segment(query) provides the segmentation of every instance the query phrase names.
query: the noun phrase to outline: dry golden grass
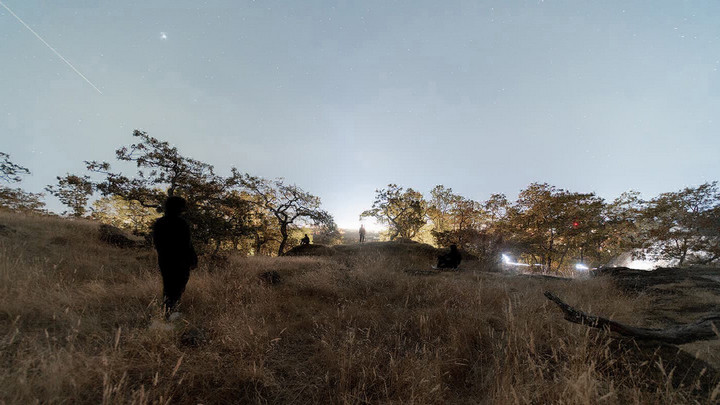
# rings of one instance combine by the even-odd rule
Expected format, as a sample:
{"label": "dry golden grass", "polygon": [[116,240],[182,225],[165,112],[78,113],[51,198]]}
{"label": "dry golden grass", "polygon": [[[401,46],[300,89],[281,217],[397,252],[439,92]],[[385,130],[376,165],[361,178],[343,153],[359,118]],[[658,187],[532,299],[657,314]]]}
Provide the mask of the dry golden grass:
{"label": "dry golden grass", "polygon": [[[691,375],[683,386],[671,385],[673,369],[666,361],[639,361],[608,335],[566,322],[541,293],[548,288],[582,309],[636,324],[643,324],[642,311],[651,304],[648,298],[623,295],[605,280],[564,281],[538,280],[472,271],[427,277],[407,275],[400,270],[419,264],[377,254],[361,255],[340,261],[330,258],[232,258],[224,268],[201,268],[193,273],[182,303],[183,319],[170,331],[149,328],[159,317],[160,280],[152,251],[115,249],[98,243],[95,223],[1,213],[0,242],[0,402],[7,403],[315,403],[569,403],[707,403],[719,399],[718,386],[698,390]],[[281,274],[282,284],[267,286],[256,276],[272,269]],[[195,346],[183,343],[187,333],[203,334],[207,340]]]}

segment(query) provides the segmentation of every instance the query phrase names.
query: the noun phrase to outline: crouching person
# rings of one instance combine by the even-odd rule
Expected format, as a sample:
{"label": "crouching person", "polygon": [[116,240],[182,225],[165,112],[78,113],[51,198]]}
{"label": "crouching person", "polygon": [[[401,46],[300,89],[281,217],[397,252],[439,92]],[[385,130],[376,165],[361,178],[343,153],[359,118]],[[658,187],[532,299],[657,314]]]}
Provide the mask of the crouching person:
{"label": "crouching person", "polygon": [[186,202],[183,198],[174,196],[168,198],[165,203],[164,216],[155,221],[152,232],[154,245],[158,255],[158,262],[163,280],[163,307],[166,319],[170,319],[178,304],[189,278],[190,270],[197,267],[198,259],[191,241],[190,228],[188,224],[180,215],[186,210]]}
{"label": "crouching person", "polygon": [[444,269],[456,269],[460,265],[461,259],[461,255],[457,248],[455,244],[450,245],[450,252],[444,255],[438,256],[438,261],[437,268]]}

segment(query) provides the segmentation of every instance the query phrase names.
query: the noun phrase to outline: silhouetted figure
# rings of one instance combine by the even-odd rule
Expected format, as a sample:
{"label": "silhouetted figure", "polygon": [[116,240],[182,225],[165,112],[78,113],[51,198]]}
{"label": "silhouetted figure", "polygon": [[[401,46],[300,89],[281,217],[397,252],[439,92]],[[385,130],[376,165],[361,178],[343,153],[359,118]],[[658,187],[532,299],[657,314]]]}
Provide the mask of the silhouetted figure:
{"label": "silhouetted figure", "polygon": [[310,239],[308,235],[306,233],[303,238],[302,238],[300,242],[301,246],[304,245],[309,245],[310,243]]}
{"label": "silhouetted figure", "polygon": [[359,242],[364,244],[366,231],[363,224],[361,224],[361,226],[359,230]]}
{"label": "silhouetted figure", "polygon": [[163,279],[164,312],[167,319],[172,314],[178,303],[188,281],[190,270],[197,267],[198,261],[196,253],[191,242],[190,227],[181,215],[186,209],[186,201],[182,198],[173,196],[166,199],[164,216],[155,221],[152,232],[154,245],[158,254],[158,262]]}
{"label": "silhouetted figure", "polygon": [[461,255],[457,248],[454,244],[450,246],[450,252],[444,255],[438,256],[437,268],[450,268],[454,269],[458,267],[461,261]]}

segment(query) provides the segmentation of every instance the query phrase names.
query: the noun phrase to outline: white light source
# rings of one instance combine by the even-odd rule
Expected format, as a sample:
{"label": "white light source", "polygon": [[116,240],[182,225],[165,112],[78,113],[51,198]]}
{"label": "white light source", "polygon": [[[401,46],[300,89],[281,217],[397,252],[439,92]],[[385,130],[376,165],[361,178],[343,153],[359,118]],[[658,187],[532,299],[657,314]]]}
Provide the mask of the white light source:
{"label": "white light source", "polygon": [[589,267],[581,263],[579,263],[575,265],[575,269],[580,271],[584,271],[589,270]]}
{"label": "white light source", "polygon": [[510,256],[506,254],[501,254],[502,260],[505,265],[514,266],[527,267],[531,266],[529,264],[513,262]]}

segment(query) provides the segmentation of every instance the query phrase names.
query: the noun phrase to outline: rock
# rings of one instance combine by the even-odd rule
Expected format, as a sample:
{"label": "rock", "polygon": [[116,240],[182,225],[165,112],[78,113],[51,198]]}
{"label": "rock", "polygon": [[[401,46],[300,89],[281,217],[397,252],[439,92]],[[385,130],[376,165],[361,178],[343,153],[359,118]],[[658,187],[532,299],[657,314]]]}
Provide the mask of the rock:
{"label": "rock", "polygon": [[266,283],[272,285],[278,284],[282,281],[281,280],[280,274],[276,271],[270,271],[262,273],[258,277]]}
{"label": "rock", "polygon": [[647,323],[652,324],[671,325],[683,325],[701,318],[712,316],[720,316],[720,281],[720,268],[661,268],[651,271],[645,271],[618,267],[616,268],[601,268],[591,273],[593,276],[610,278],[616,286],[630,294],[641,294],[647,296],[653,303],[645,315]]}
{"label": "rock", "polygon": [[720,269],[716,268],[659,268],[651,271],[631,269],[623,267],[608,267],[606,268],[600,268],[591,272],[591,276],[606,276],[610,277],[617,283],[619,287],[627,291],[634,292],[642,292],[648,290],[655,292],[664,285],[670,285],[682,283],[689,287],[696,289],[702,289],[709,290],[716,293],[720,293],[720,284],[716,281],[720,276]]}
{"label": "rock", "polygon": [[8,236],[16,232],[15,230],[11,228],[6,225],[0,224],[0,235],[7,236]]}
{"label": "rock", "polygon": [[201,328],[191,327],[182,333],[180,340],[181,344],[186,346],[193,347],[198,347],[208,342],[207,332]]}
{"label": "rock", "polygon": [[143,240],[139,238],[130,235],[119,228],[105,224],[99,226],[99,239],[104,242],[111,245],[122,248],[128,248],[139,247],[143,245]]}
{"label": "rock", "polygon": [[324,245],[316,244],[310,244],[308,245],[300,245],[293,248],[283,254],[283,256],[332,256],[335,254],[334,250],[330,247]]}
{"label": "rock", "polygon": [[155,331],[171,331],[175,328],[173,324],[162,320],[154,319],[149,326],[149,329]]}
{"label": "rock", "polygon": [[52,237],[49,243],[53,245],[66,246],[70,243],[69,242],[67,238],[61,236]]}

